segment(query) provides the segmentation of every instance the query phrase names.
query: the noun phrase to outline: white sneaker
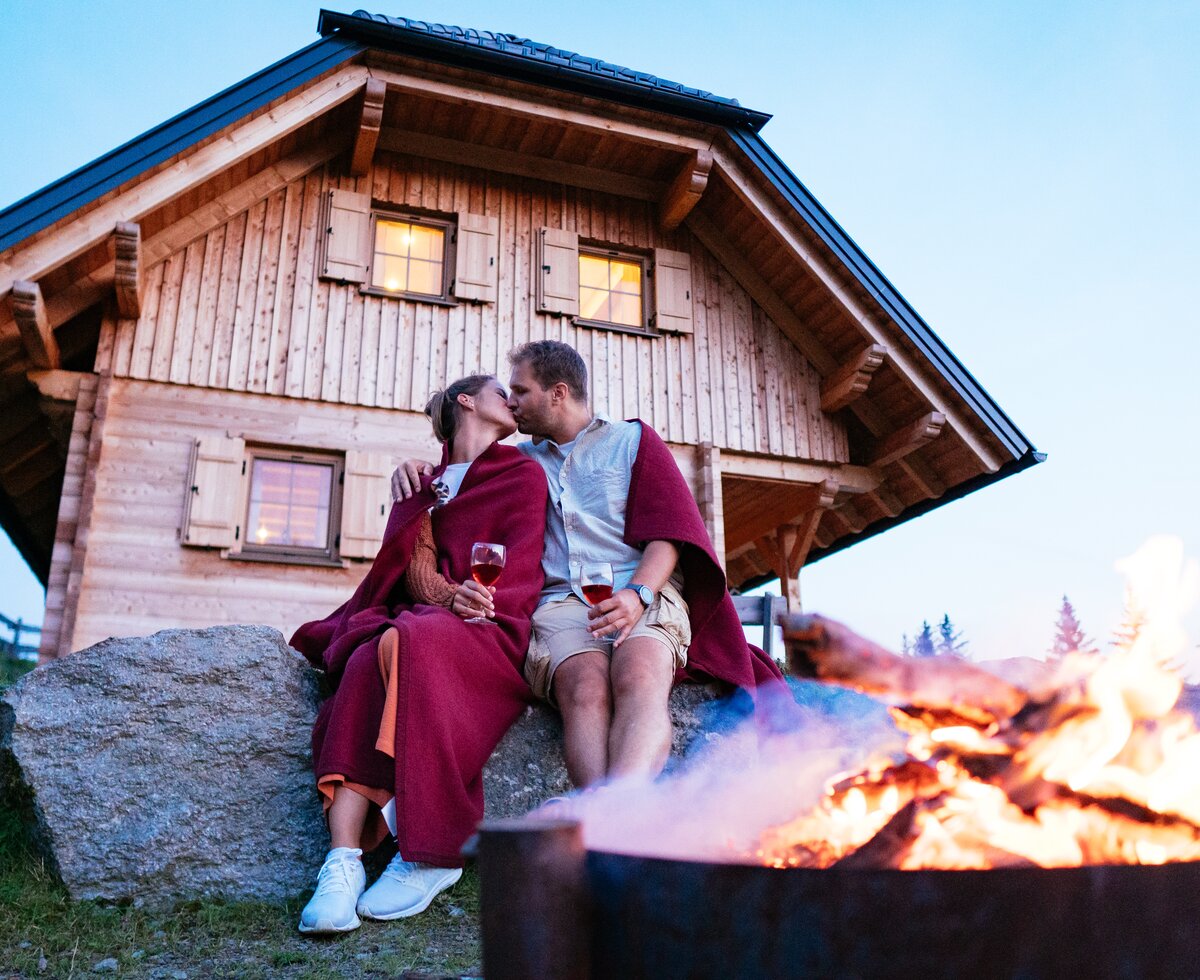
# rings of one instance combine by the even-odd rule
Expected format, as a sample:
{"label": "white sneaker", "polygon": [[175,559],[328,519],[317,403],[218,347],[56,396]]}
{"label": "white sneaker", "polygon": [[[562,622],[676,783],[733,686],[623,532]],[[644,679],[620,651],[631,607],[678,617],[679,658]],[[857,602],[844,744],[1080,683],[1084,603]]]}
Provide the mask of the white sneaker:
{"label": "white sneaker", "polygon": [[365,872],[360,859],[362,852],[359,848],[343,848],[330,849],[318,874],[316,890],[301,914],[299,931],[303,933],[334,933],[347,932],[359,928],[361,922],[356,912],[356,904],[365,887]]}
{"label": "white sneaker", "polygon": [[359,915],[374,920],[386,921],[415,915],[425,910],[437,894],[455,884],[462,876],[462,868],[446,868],[404,861],[398,853],[380,877],[359,899],[356,909]]}

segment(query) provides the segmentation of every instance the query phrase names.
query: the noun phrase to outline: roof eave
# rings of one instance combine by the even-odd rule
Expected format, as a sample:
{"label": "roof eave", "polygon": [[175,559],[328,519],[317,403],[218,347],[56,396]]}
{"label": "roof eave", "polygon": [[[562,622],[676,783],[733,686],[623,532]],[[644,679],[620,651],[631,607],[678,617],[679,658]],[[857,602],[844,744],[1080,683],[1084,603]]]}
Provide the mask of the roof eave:
{"label": "roof eave", "polygon": [[[1037,453],[1034,446],[907,301],[775,153],[758,133],[730,126],[726,132],[735,145],[777,190],[902,331],[1017,462]],[[999,472],[1009,471],[1006,464]]]}
{"label": "roof eave", "polygon": [[770,119],[770,114],[740,106],[716,103],[682,93],[653,89],[617,78],[592,74],[567,66],[534,61],[526,57],[403,28],[397,25],[322,9],[319,16],[318,31],[324,36],[347,36],[401,53],[411,54],[453,66],[484,71],[521,81],[547,86],[653,111],[661,112],[715,125],[745,127],[757,133]]}
{"label": "roof eave", "polygon": [[8,249],[152,167],[168,159],[298,86],[357,55],[364,47],[348,38],[332,37],[319,40],[183,112],[0,211],[0,255]]}

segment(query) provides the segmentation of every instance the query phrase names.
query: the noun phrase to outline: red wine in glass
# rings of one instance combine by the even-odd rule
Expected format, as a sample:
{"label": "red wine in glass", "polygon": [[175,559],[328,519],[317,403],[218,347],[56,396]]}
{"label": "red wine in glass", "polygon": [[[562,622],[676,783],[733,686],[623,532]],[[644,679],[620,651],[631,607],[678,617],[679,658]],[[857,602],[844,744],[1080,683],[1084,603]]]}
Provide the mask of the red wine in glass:
{"label": "red wine in glass", "polygon": [[[499,578],[506,562],[506,547],[499,543],[477,542],[472,545],[471,558],[471,570],[473,579],[479,584],[490,588]],[[464,620],[470,623],[495,625],[494,621],[484,616],[477,616]]]}
{"label": "red wine in glass", "polygon": [[582,591],[589,604],[595,605],[611,597],[613,593],[613,588],[611,584],[592,584],[582,586]]}
{"label": "red wine in glass", "polygon": [[[613,593],[613,573],[611,563],[604,561],[589,561],[582,564],[580,572],[580,587],[583,594],[588,603],[593,606],[611,597]],[[607,639],[616,634],[608,634],[600,639]]]}

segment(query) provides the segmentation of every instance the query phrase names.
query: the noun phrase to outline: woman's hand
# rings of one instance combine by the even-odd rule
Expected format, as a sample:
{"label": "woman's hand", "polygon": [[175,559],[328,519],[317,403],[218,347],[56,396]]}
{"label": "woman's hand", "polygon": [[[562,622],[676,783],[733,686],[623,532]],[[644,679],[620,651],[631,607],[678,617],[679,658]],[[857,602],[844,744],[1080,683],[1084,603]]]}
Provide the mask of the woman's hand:
{"label": "woman's hand", "polygon": [[463,583],[458,586],[452,599],[449,608],[456,615],[464,619],[481,616],[494,618],[495,612],[493,597],[496,587],[485,587],[471,580]]}

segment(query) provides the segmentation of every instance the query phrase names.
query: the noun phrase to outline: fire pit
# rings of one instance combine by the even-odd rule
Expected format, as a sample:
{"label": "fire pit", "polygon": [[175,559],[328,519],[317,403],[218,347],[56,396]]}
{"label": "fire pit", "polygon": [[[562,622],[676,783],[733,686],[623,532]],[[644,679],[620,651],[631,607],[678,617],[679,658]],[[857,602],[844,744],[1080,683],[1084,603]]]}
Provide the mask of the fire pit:
{"label": "fire pit", "polygon": [[[730,835],[692,860],[666,859],[622,829],[619,807],[598,820],[597,797],[582,806],[583,823],[533,821],[480,828],[485,971],[490,980],[512,977],[1022,977],[1180,977],[1200,974],[1200,920],[1192,906],[1200,892],[1200,733],[1191,714],[1177,707],[1183,681],[1167,666],[1187,644],[1180,631],[1147,621],[1107,655],[1081,653],[1012,681],[960,659],[899,657],[836,623],[811,615],[783,619],[792,673],[864,691],[885,701],[907,741],[904,748],[828,779],[816,802],[742,840]],[[604,827],[605,849],[584,850],[586,828]],[[672,830],[687,803],[664,825]],[[733,783],[730,799],[746,801]]]}

